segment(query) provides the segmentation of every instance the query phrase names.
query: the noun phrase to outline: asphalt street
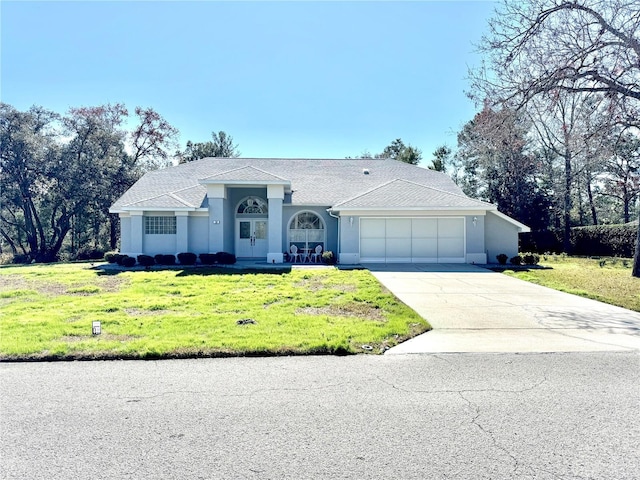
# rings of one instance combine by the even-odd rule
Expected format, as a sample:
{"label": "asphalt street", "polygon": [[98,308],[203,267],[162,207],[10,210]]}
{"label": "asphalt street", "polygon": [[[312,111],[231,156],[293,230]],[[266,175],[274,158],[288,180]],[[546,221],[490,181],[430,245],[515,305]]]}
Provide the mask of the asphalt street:
{"label": "asphalt street", "polygon": [[0,479],[350,479],[373,478],[406,479],[535,479],[636,479],[640,477],[640,356],[637,352],[599,353],[411,355],[382,356],[247,358],[132,362],[0,363]]}

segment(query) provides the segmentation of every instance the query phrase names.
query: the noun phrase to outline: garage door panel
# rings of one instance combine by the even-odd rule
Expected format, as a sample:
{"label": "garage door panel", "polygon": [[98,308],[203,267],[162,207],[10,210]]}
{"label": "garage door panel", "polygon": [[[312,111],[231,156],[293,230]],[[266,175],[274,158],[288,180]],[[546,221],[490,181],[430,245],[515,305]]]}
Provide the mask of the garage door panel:
{"label": "garage door panel", "polygon": [[384,238],[380,239],[364,239],[364,237],[361,241],[361,255],[367,257],[386,257],[385,251],[386,251],[385,245],[386,243]]}
{"label": "garage door panel", "polygon": [[463,219],[457,218],[438,218],[438,237],[460,237],[464,236],[464,224]]}
{"label": "garage door panel", "polygon": [[386,238],[386,258],[411,258],[411,238]]}
{"label": "garage door panel", "polygon": [[364,238],[376,237],[380,238],[384,238],[386,234],[386,223],[384,219],[362,219],[360,227],[361,231],[361,237]]}
{"label": "garage door panel", "polygon": [[412,257],[437,258],[438,254],[438,242],[436,238],[432,238],[428,239],[415,239],[412,243]]}
{"label": "garage door panel", "polygon": [[438,223],[437,219],[412,219],[412,236],[415,238],[436,238],[438,229]]}
{"label": "garage door panel", "polygon": [[412,233],[412,228],[411,219],[386,219],[386,237],[388,238],[405,239],[410,240]]}
{"label": "garage door panel", "polygon": [[450,258],[455,257],[459,258],[464,256],[464,240],[461,238],[439,238],[438,241],[438,257],[445,257]]}

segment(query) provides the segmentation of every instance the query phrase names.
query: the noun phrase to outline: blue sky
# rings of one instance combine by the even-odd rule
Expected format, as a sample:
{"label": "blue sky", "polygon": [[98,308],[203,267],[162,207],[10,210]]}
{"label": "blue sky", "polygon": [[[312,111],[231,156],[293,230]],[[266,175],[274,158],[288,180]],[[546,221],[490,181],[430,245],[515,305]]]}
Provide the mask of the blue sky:
{"label": "blue sky", "polygon": [[180,142],[209,140],[211,131],[223,130],[232,135],[244,157],[340,158],[359,155],[364,149],[377,153],[397,137],[423,150],[423,166],[430,162],[432,151],[444,143],[455,147],[457,130],[474,115],[476,108],[465,96],[467,70],[481,61],[474,51],[492,12],[493,3],[480,1],[350,2],[327,1],[319,2],[212,2],[125,1],[103,2],[6,1],[1,1],[1,100],[23,111],[35,103],[63,114],[70,107],[121,102],[132,111],[137,105],[154,108],[180,131]]}

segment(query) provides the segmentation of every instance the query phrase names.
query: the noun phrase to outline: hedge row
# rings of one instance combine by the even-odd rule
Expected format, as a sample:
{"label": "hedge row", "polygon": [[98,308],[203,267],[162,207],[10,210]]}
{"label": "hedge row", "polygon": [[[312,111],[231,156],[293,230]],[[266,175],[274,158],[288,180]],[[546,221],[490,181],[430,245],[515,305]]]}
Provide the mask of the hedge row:
{"label": "hedge row", "polygon": [[[107,262],[114,263],[127,267],[132,267],[137,263],[145,267],[149,267],[155,265],[176,265],[176,256],[171,254],[159,254],[154,256],[146,255],[139,255],[135,258],[113,252],[108,252],[104,257]],[[236,258],[234,254],[223,252],[212,254],[205,253],[199,255],[202,264],[206,265],[221,264],[232,264],[236,263]],[[198,256],[190,252],[185,252],[177,254],[177,258],[181,265],[193,265],[197,262]]]}
{"label": "hedge row", "polygon": [[[571,244],[571,252],[566,252],[573,255],[594,256],[614,256],[630,258],[634,255],[638,229],[637,225],[629,224],[622,225],[603,225],[572,228],[570,240]],[[520,250],[541,253],[550,252],[559,253],[563,252],[562,232],[556,231],[540,231],[520,234]]]}

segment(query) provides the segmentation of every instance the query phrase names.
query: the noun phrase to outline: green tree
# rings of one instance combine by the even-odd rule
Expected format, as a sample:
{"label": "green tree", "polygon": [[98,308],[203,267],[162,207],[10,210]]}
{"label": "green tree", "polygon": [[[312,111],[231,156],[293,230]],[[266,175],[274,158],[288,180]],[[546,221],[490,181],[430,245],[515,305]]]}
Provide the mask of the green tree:
{"label": "green tree", "polygon": [[[34,107],[23,113],[6,104],[0,104],[0,233],[14,254],[22,254],[38,262],[55,261],[64,246],[70,241],[69,249],[75,254],[81,248],[114,246],[117,239],[117,217],[108,215],[108,209],[112,202],[136,181],[145,170],[155,164],[154,158],[167,158],[169,146],[177,131],[151,109],[135,110],[142,123],[131,134],[122,127],[129,112],[120,104],[92,107],[72,108],[64,117],[40,107]],[[128,148],[133,154],[127,153],[127,141],[133,142]]]}
{"label": "green tree", "polygon": [[435,150],[432,155],[433,155],[432,164],[428,168],[436,171],[445,172],[447,167],[447,165],[450,161],[452,152],[450,148],[446,145],[442,145]]}
{"label": "green tree", "polygon": [[234,143],[233,138],[224,131],[212,132],[212,141],[194,143],[188,140],[184,151],[178,154],[180,164],[209,157],[222,157],[231,158],[238,157],[242,154],[238,150],[238,145]]}
{"label": "green tree", "polygon": [[507,110],[495,111],[486,107],[466,124],[458,135],[458,149],[457,156],[461,163],[462,189],[470,196],[496,204],[502,212],[515,218],[536,230],[543,229],[548,225],[548,205],[544,194],[539,188],[536,180],[539,173],[537,157],[527,151],[527,140],[528,124],[516,112]]}
{"label": "green tree", "polygon": [[422,158],[422,152],[418,149],[410,145],[405,145],[403,141],[399,138],[394,140],[387,146],[383,150],[380,154],[375,155],[376,158],[388,158],[410,164],[415,165],[419,164],[419,163]]}

